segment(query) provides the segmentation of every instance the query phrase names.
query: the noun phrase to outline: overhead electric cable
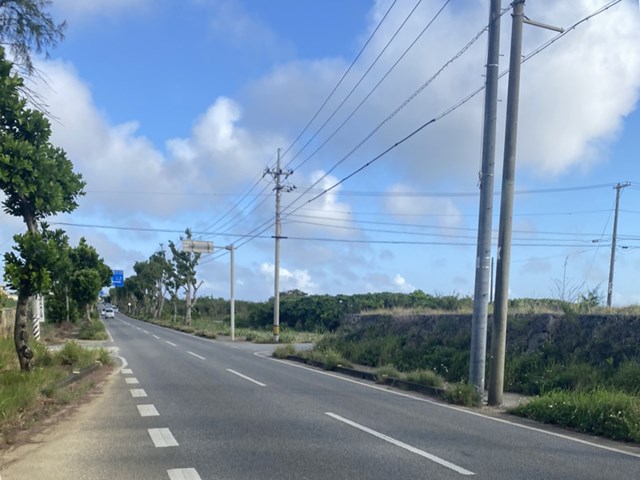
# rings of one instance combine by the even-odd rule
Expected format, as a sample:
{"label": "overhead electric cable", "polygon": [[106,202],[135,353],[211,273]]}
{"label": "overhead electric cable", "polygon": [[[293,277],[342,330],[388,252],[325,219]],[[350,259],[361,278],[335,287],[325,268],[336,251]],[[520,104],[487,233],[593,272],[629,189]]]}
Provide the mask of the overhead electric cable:
{"label": "overhead electric cable", "polygon": [[371,34],[354,59],[351,64],[345,72],[313,116],[296,138],[283,153],[282,157],[286,156],[286,155],[308,129],[313,122],[321,112],[352,69],[381,26],[398,0],[394,0]]}
{"label": "overhead electric cable", "polygon": [[[374,60],[358,81],[332,113],[312,136],[303,146],[287,163],[287,167],[299,156],[333,118],[336,114],[344,105],[385,52],[419,6],[422,0],[418,1]],[[370,91],[354,110],[350,114],[319,147],[293,169],[296,170],[306,163],[335,136],[336,133],[348,122],[364,103],[378,87],[423,34],[435,20],[450,0],[446,0],[444,4],[434,17],[413,42],[387,72]]]}

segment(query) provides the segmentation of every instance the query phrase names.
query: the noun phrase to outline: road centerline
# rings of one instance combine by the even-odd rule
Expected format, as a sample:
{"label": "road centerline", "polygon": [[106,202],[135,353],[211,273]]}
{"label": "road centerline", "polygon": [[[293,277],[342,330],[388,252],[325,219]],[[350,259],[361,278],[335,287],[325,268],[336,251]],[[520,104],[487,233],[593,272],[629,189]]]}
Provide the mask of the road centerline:
{"label": "road centerline", "polygon": [[189,351],[187,351],[187,353],[193,356],[202,360],[205,360],[205,357],[199,355],[193,352]]}
{"label": "road centerline", "polygon": [[448,461],[429,453],[393,438],[352,421],[331,412],[324,412],[328,416],[380,439],[423,457],[462,475],[469,476],[475,475],[474,473]]}
{"label": "road centerline", "polygon": [[231,369],[227,369],[227,371],[242,378],[262,387],[266,387],[266,384],[260,382],[236,371]]}

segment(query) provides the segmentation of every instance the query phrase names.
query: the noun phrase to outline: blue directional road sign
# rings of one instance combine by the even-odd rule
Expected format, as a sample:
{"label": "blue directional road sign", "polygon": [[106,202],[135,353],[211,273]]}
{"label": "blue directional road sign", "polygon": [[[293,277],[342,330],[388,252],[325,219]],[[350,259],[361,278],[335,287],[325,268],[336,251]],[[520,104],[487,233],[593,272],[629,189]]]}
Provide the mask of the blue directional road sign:
{"label": "blue directional road sign", "polygon": [[124,284],[124,275],[123,270],[113,270],[112,273],[113,273],[112,278],[112,286],[115,287],[122,287]]}

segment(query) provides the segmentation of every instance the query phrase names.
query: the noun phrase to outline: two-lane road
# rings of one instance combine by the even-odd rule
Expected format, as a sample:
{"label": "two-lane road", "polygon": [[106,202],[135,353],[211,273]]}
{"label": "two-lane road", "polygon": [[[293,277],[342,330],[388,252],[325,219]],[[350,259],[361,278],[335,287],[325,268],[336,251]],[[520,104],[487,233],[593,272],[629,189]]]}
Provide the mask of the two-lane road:
{"label": "two-lane road", "polygon": [[[212,341],[150,325],[119,314],[106,322],[126,366],[104,400],[100,420],[96,420],[97,437],[82,455],[69,454],[69,463],[87,474],[78,478],[204,479],[378,479],[403,478],[454,479],[465,477],[488,479],[640,479],[640,449],[545,430],[439,403],[426,398],[269,357],[270,346]],[[94,461],[86,454],[89,449],[99,458]]]}

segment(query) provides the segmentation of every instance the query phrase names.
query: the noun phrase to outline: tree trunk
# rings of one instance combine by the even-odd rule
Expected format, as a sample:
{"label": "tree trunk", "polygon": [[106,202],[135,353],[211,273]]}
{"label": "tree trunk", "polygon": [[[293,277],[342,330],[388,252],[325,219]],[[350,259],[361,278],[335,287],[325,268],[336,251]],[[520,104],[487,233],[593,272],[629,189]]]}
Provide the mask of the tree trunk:
{"label": "tree trunk", "polygon": [[86,307],[86,319],[88,323],[92,323],[91,314],[91,309],[92,305],[91,304],[87,304]]}
{"label": "tree trunk", "polygon": [[65,286],[65,295],[66,315],[66,322],[69,323],[70,321],[70,308],[69,301],[68,286]]}
{"label": "tree trunk", "polygon": [[14,327],[14,343],[20,366],[22,371],[30,371],[32,367],[31,362],[33,358],[33,353],[28,344],[29,335],[28,322],[28,297],[21,292],[19,292],[16,308],[16,313]]}
{"label": "tree trunk", "polygon": [[185,302],[185,306],[186,310],[185,315],[185,325],[191,326],[191,316],[192,300],[191,296],[192,284],[190,280],[187,283],[187,288]]}

